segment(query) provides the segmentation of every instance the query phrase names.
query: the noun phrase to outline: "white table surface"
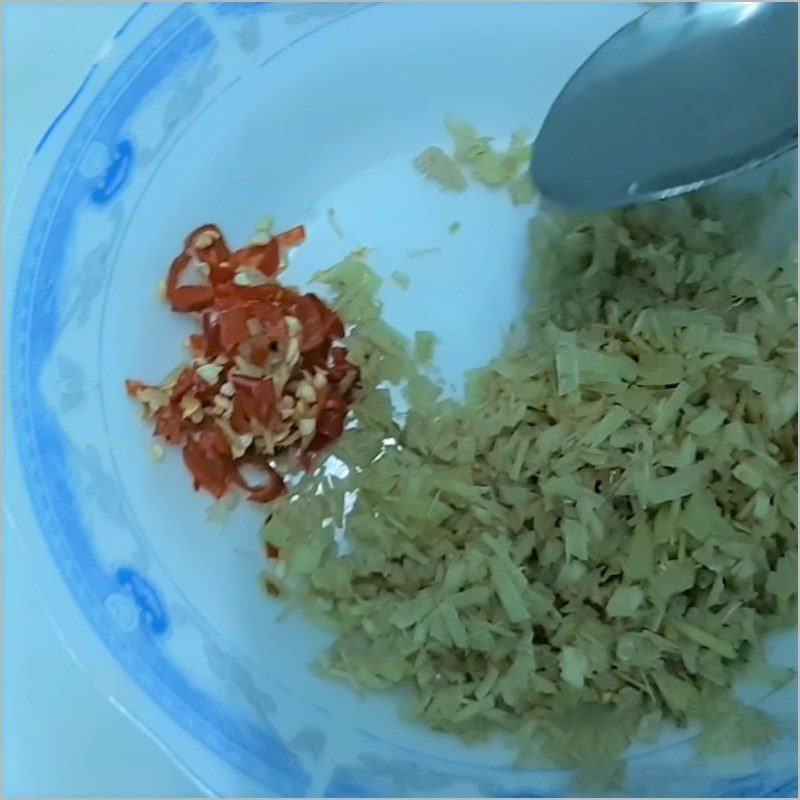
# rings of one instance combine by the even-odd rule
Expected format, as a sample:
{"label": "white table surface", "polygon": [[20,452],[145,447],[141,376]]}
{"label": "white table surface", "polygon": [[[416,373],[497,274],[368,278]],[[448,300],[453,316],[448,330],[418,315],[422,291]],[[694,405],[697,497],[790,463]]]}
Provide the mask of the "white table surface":
{"label": "white table surface", "polygon": [[[9,534],[2,541],[2,773],[0,793],[3,797],[197,797],[198,790],[157,746],[99,692],[69,654],[54,627],[31,580],[19,543]],[[135,8],[137,3],[98,2],[3,2],[2,7],[2,113],[2,204],[5,224],[9,201],[30,153],[53,118],[67,102],[87,72],[96,53]]]}

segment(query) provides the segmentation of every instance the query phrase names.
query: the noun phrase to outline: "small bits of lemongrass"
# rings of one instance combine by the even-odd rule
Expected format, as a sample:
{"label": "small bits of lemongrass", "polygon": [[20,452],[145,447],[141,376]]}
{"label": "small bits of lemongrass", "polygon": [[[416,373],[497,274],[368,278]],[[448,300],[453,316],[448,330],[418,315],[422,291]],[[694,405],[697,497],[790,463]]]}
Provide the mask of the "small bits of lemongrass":
{"label": "small bits of lemongrass", "polygon": [[301,381],[298,385],[295,391],[295,396],[300,400],[302,400],[309,404],[313,404],[316,400],[316,391],[313,385],[307,381]]}
{"label": "small bits of lemongrass", "polygon": [[312,417],[310,418],[304,418],[298,421],[297,426],[299,432],[302,437],[308,437],[314,435],[316,428],[316,420]]}
{"label": "small bits of lemongrass", "polygon": [[270,283],[270,279],[257,269],[241,267],[237,269],[232,282],[238,286],[246,287],[259,286]]}
{"label": "small bits of lemongrass", "polygon": [[220,238],[220,234],[218,232],[211,230],[206,230],[197,235],[193,243],[195,248],[199,250],[203,250],[209,248],[214,242]]}
{"label": "small bits of lemongrass", "polygon": [[222,370],[222,366],[214,363],[207,363],[196,368],[196,373],[202,380],[210,385],[216,384],[219,380]]}

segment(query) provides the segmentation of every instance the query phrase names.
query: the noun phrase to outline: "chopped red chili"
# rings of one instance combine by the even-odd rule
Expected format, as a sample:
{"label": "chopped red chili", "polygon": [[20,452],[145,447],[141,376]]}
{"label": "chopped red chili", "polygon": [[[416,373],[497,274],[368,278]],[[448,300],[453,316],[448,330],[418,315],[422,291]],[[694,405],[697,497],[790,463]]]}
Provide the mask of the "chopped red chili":
{"label": "chopped red chili", "polygon": [[[358,369],[347,361],[347,350],[340,343],[345,331],[339,315],[314,294],[302,294],[276,283],[287,249],[303,242],[306,235],[302,225],[277,235],[268,242],[231,251],[219,227],[205,224],[186,237],[183,250],[171,264],[166,281],[166,298],[175,312],[196,314],[201,330],[189,336],[188,345],[193,357],[192,363],[159,387],[132,380],[126,382],[127,391],[144,405],[147,417],[153,420],[155,434],[182,448],[184,461],[196,486],[221,499],[234,485],[244,490],[251,501],[268,503],[287,492],[281,472],[301,466],[310,470],[342,432],[359,380]],[[264,478],[257,484],[248,483],[243,474],[244,467],[256,470]]]}
{"label": "chopped red chili", "polygon": [[278,559],[280,556],[280,549],[271,543],[267,542],[265,548],[267,557],[272,560]]}

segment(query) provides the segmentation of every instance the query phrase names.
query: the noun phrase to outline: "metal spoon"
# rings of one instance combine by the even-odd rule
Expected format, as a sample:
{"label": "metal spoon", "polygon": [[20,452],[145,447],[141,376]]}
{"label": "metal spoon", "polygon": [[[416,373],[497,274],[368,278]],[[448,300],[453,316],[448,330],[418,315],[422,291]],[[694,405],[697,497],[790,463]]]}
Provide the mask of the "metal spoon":
{"label": "metal spoon", "polygon": [[750,169],[797,146],[798,92],[798,14],[796,2],[666,3],[654,7],[618,31],[589,57],[565,86],[550,109],[535,143],[531,176],[545,199],[589,211],[663,198],[694,190],[734,173]]}

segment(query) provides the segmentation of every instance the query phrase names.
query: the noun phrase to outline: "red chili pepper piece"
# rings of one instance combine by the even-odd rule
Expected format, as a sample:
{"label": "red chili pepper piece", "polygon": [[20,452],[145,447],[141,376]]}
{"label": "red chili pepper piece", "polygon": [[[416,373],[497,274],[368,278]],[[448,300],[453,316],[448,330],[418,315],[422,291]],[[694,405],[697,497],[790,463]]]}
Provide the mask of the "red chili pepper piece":
{"label": "red chili pepper piece", "polygon": [[225,351],[232,352],[250,337],[250,332],[247,324],[248,316],[244,308],[238,306],[219,312],[218,321],[218,326],[220,342]]}
{"label": "red chili pepper piece", "polygon": [[218,499],[224,495],[228,487],[230,462],[230,451],[226,454],[220,453],[218,449],[201,439],[197,440],[190,438],[183,447],[183,456],[187,467],[193,475],[195,489],[205,489]]}
{"label": "red chili pepper piece", "polygon": [[333,410],[329,409],[322,412],[319,416],[317,423],[317,435],[331,441],[337,439],[342,433],[344,429],[344,424],[345,412],[341,410]]}
{"label": "red chili pepper piece", "polygon": [[327,339],[341,338],[344,334],[344,330],[338,315],[326,307],[315,294],[306,294],[298,299],[295,309],[295,315],[299,320],[302,326],[302,337],[301,351],[314,350]]}
{"label": "red chili pepper piece", "polygon": [[272,560],[278,559],[280,556],[280,549],[267,541],[265,548],[266,552],[268,558]]}
{"label": "red chili pepper piece", "polygon": [[301,225],[279,234],[275,237],[283,247],[291,247],[296,246],[304,242],[306,237],[305,227]]}
{"label": "red chili pepper piece", "polygon": [[132,380],[128,379],[125,383],[126,383],[126,390],[130,397],[135,397],[138,393],[138,392],[145,388],[147,388],[145,384],[140,381]]}
{"label": "red chili pepper piece", "polygon": [[186,237],[184,249],[194,260],[207,264],[210,269],[210,277],[212,284],[216,284],[228,281],[232,278],[234,271],[230,266],[231,252],[220,229],[215,225],[202,225]]}
{"label": "red chili pepper piece", "polygon": [[[253,457],[244,457],[237,461],[234,479],[237,484],[248,491],[248,499],[254,502],[266,503],[275,500],[286,492],[286,486],[281,476],[274,468],[264,461]],[[257,468],[265,473],[265,480],[263,484],[254,486],[250,484],[242,477],[240,467],[247,466]]]}
{"label": "red chili pepper piece", "polygon": [[185,438],[183,420],[179,409],[173,407],[169,407],[158,412],[154,432],[157,436],[162,436],[168,443],[176,445],[182,444]]}
{"label": "red chili pepper piece", "polygon": [[240,407],[245,416],[249,419],[266,425],[270,423],[275,409],[276,392],[272,379],[255,379],[240,375],[233,375],[232,381],[237,390],[235,397],[234,404]]}
{"label": "red chili pepper piece", "polygon": [[214,302],[214,289],[210,286],[178,286],[167,293],[173,310],[184,313],[201,311],[207,309]]}
{"label": "red chili pepper piece", "polygon": [[273,470],[276,479],[268,485],[254,489],[248,494],[248,498],[251,502],[264,503],[268,503],[273,501],[285,494],[287,490],[282,478]]}
{"label": "red chili pepper piece", "polygon": [[274,238],[265,244],[247,246],[235,252],[230,259],[230,263],[233,268],[242,267],[256,270],[270,278],[277,276],[280,269],[281,256],[279,240]]}

